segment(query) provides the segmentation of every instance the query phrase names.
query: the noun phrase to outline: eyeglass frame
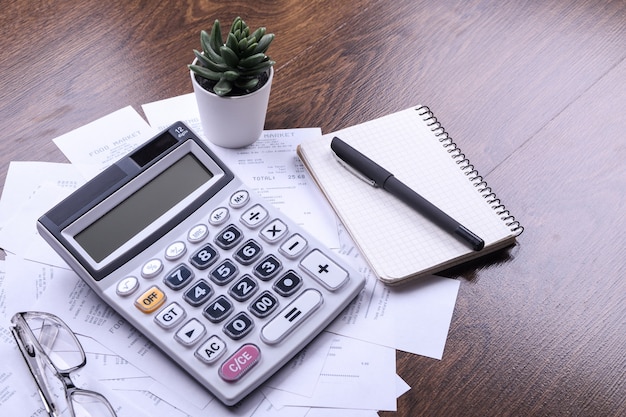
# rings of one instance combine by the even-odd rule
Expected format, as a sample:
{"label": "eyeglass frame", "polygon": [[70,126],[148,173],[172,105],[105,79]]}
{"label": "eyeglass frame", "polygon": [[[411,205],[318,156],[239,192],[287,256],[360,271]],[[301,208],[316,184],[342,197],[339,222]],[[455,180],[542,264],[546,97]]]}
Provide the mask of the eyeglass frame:
{"label": "eyeglass frame", "polygon": [[[43,374],[45,365],[50,367],[62,384],[70,413],[72,417],[77,416],[73,405],[72,396],[76,393],[81,393],[99,399],[108,409],[112,417],[118,416],[105,396],[97,392],[76,387],[71,378],[70,374],[86,365],[86,355],[83,347],[73,330],[59,317],[51,313],[36,311],[26,311],[14,314],[11,320],[10,330],[37,386],[39,394],[49,416],[54,417],[59,417],[58,409],[52,397],[50,388],[46,378]],[[45,351],[26,320],[26,315],[34,315],[55,321],[66,329],[80,350],[81,360],[79,364],[64,370],[59,369]]]}

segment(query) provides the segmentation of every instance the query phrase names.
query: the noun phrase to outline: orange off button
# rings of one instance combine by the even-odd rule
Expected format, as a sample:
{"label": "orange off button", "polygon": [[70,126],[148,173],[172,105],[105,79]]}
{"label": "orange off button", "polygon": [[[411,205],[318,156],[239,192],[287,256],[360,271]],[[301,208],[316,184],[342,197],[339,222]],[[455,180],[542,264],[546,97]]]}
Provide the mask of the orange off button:
{"label": "orange off button", "polygon": [[135,300],[135,306],[141,311],[147,314],[151,313],[158,309],[166,300],[166,295],[156,286],[152,286]]}

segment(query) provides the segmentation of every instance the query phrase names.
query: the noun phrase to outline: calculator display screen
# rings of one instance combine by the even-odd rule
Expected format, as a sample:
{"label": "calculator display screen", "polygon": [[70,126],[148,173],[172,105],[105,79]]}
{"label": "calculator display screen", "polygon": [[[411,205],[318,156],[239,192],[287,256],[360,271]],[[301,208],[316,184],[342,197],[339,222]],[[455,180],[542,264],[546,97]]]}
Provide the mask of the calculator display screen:
{"label": "calculator display screen", "polygon": [[118,248],[140,232],[190,194],[207,182],[214,176],[192,153],[188,153],[163,171],[109,211],[77,234],[74,238],[94,261],[100,262]]}

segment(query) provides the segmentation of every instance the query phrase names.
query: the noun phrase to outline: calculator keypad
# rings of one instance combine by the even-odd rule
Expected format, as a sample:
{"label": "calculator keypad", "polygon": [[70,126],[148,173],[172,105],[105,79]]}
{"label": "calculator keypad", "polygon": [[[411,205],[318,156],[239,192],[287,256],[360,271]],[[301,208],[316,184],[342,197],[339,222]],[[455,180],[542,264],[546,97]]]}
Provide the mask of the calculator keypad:
{"label": "calculator keypad", "polygon": [[176,342],[182,351],[190,349],[189,357],[199,365],[206,365],[224,381],[234,383],[242,378],[262,360],[265,351],[279,345],[297,328],[315,314],[325,302],[324,297],[340,291],[349,278],[348,272],[307,239],[301,232],[290,230],[288,219],[278,217],[262,203],[254,200],[247,190],[239,190],[231,195],[225,203],[207,213],[178,238],[167,244],[160,256],[155,256],[143,264],[137,274],[120,279],[116,286],[117,297],[124,298],[136,292],[132,299],[139,314],[152,315],[155,326]]}

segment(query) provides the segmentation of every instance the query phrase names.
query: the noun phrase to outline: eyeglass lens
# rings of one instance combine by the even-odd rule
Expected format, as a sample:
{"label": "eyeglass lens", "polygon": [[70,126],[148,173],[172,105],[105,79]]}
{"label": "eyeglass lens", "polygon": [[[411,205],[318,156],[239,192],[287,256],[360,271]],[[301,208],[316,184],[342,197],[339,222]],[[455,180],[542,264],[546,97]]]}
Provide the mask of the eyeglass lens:
{"label": "eyeglass lens", "polygon": [[26,315],[25,318],[28,325],[45,353],[59,372],[68,372],[73,369],[82,365],[84,360],[84,354],[72,331],[66,327],[63,323],[46,316],[34,315]]}
{"label": "eyeglass lens", "polygon": [[84,352],[78,340],[70,328],[55,316],[44,313],[29,312],[22,315],[32,334],[49,360],[49,362],[37,354],[37,368],[45,386],[40,388],[48,393],[41,396],[51,409],[52,416],[57,417],[71,416],[76,417],[115,417],[115,413],[105,397],[95,392],[76,388],[71,381],[69,373],[83,366],[86,360]]}

